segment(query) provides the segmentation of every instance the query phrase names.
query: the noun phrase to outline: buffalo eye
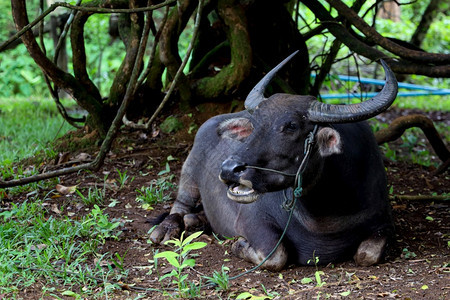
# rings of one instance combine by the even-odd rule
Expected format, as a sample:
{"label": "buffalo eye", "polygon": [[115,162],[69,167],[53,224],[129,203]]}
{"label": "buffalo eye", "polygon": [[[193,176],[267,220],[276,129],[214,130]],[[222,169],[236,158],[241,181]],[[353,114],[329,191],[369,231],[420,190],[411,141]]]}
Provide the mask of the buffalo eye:
{"label": "buffalo eye", "polygon": [[284,129],[283,131],[289,132],[293,132],[297,130],[299,127],[297,123],[292,121],[287,123],[286,123],[283,129]]}

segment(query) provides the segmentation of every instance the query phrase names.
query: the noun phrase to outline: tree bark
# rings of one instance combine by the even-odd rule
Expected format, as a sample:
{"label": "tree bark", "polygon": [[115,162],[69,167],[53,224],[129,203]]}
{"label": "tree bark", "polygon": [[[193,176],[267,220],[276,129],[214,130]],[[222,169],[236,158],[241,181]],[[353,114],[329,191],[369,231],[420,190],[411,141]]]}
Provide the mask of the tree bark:
{"label": "tree bark", "polygon": [[252,64],[252,53],[250,45],[245,12],[241,6],[237,5],[237,0],[219,0],[217,5],[218,13],[223,22],[228,40],[230,44],[231,58],[230,63],[221,69],[219,73],[212,77],[204,77],[197,81],[194,86],[194,92],[196,96],[202,99],[213,99],[222,96],[227,96],[234,92],[248,75]]}

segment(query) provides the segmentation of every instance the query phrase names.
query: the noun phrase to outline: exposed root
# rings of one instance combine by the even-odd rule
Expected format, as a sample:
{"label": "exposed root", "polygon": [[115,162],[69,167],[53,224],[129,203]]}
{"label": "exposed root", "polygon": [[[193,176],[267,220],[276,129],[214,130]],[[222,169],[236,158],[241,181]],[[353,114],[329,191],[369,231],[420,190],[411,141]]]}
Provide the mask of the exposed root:
{"label": "exposed root", "polygon": [[450,158],[450,153],[436,129],[432,121],[426,116],[418,114],[403,116],[397,118],[390,124],[388,128],[382,129],[375,133],[376,140],[379,145],[384,143],[393,141],[399,138],[405,131],[407,129],[414,127],[419,127],[424,133],[436,154],[444,163],[437,169],[440,171],[433,174],[443,173],[448,167],[448,162]]}

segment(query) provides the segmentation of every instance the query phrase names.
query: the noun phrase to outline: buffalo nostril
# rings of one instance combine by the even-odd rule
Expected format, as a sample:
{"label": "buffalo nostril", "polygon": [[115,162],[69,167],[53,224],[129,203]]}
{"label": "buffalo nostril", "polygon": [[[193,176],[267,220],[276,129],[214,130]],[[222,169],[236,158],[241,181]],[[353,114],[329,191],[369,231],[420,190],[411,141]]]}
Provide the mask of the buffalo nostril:
{"label": "buffalo nostril", "polygon": [[233,182],[237,182],[239,181],[240,173],[246,170],[246,164],[237,161],[232,159],[227,159],[222,163],[220,177],[223,180]]}
{"label": "buffalo nostril", "polygon": [[235,173],[239,173],[245,171],[246,169],[246,164],[241,164],[243,165],[239,165],[235,167],[234,167],[232,171]]}

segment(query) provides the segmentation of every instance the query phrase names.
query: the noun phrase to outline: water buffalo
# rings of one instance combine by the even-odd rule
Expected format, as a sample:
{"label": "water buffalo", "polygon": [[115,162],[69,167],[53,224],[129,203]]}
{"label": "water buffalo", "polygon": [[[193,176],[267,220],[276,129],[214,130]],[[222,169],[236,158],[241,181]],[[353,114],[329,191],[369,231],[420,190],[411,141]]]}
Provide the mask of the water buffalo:
{"label": "water buffalo", "polygon": [[278,70],[290,59],[291,55],[265,76],[250,93],[245,102],[246,111],[215,116],[203,124],[196,135],[193,147],[182,169],[178,195],[169,215],[152,233],[151,239],[157,243],[179,234],[183,215],[185,221],[192,219],[192,211],[200,198],[207,218],[214,232],[227,237],[235,236],[240,238],[231,246],[234,254],[255,264],[261,263],[278,242],[288,220],[290,213],[283,204],[289,203],[293,196],[293,188],[298,185],[300,175],[302,192],[295,204],[292,217],[282,242],[262,267],[271,270],[280,270],[288,263],[305,264],[314,263],[313,256],[322,264],[346,260],[353,256],[358,265],[367,266],[379,262],[393,227],[387,195],[386,175],[379,149],[369,126],[363,121],[380,113],[391,105],[397,94],[397,81],[388,66],[381,60],[386,76],[386,82],[382,90],[373,98],[364,102],[350,105],[329,105],[319,102],[314,97],[284,94],[276,94],[267,99],[263,95],[265,88]]}

